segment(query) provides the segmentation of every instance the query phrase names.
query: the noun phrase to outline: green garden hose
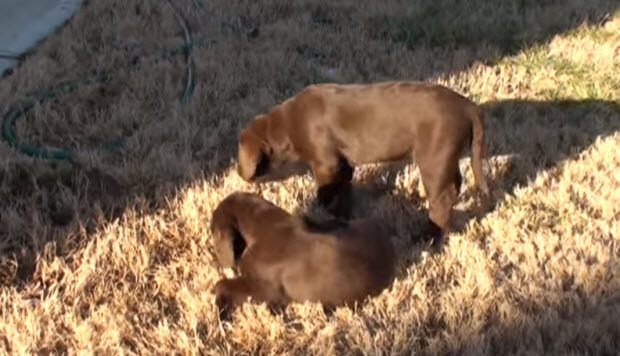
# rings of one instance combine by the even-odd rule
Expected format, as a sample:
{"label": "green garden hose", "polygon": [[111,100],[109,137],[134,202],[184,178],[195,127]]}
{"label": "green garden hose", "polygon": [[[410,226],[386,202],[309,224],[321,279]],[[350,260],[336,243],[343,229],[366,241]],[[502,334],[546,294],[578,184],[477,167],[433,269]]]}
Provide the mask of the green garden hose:
{"label": "green garden hose", "polygon": [[[185,21],[179,12],[175,8],[175,16],[179,22],[183,30],[184,34],[184,39],[185,43],[183,47],[183,51],[185,52],[186,56],[187,69],[186,84],[185,90],[181,99],[181,104],[187,103],[190,99],[194,89],[194,68],[195,66],[193,58],[191,54],[191,47],[193,43],[189,29]],[[170,0],[167,0],[170,6],[174,8]]]}
{"label": "green garden hose", "polygon": [[[23,116],[38,103],[43,103],[57,98],[61,96],[75,91],[84,86],[89,85],[103,83],[108,81],[114,76],[111,74],[104,74],[85,79],[62,83],[56,86],[56,88],[49,90],[41,94],[26,100],[8,112],[4,117],[2,125],[2,136],[5,141],[19,152],[29,156],[43,159],[62,160],[71,160],[75,157],[75,153],[68,149],[51,149],[33,146],[18,138],[15,129],[15,123],[19,118]],[[167,57],[183,53],[185,54],[187,67],[185,88],[180,99],[180,104],[183,105],[190,100],[195,87],[194,62],[191,51],[196,44],[192,42],[192,38],[188,26],[178,10],[167,0],[168,4],[173,8],[177,20],[183,29],[184,35],[184,43],[183,45],[164,52],[162,56]],[[111,152],[119,150],[125,144],[125,139],[121,138],[114,141],[103,144],[99,146],[99,150],[103,152]]]}

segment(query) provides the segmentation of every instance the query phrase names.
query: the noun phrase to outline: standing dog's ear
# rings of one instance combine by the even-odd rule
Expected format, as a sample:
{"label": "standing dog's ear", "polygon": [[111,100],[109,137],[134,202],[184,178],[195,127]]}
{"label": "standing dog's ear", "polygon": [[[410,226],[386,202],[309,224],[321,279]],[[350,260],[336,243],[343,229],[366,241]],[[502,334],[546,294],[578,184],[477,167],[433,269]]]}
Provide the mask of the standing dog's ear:
{"label": "standing dog's ear", "polygon": [[268,171],[269,163],[269,148],[264,138],[260,136],[262,132],[260,129],[261,123],[256,122],[252,122],[249,126],[242,131],[240,135],[238,147],[238,165],[237,169],[240,176],[246,181],[250,181],[264,174]]}

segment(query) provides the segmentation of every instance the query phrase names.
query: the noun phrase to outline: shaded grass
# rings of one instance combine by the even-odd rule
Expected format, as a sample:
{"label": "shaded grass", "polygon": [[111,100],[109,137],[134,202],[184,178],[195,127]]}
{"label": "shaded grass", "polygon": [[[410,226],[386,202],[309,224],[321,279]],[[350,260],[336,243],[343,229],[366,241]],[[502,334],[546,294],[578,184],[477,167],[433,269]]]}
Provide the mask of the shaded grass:
{"label": "shaded grass", "polygon": [[[613,10],[612,3],[584,5],[578,8],[572,6],[576,3],[556,0],[544,1],[534,1],[522,0],[510,2],[482,1],[471,2],[451,0],[429,1],[420,0],[406,3],[397,15],[378,15],[371,18],[370,34],[404,44],[411,49],[424,46],[448,48],[461,47],[477,47],[490,46],[498,48],[501,55],[512,54],[522,48],[546,41],[554,34],[572,30],[574,24],[581,22],[598,24],[605,20],[606,13],[600,13],[601,5]],[[559,9],[565,6],[570,8],[564,11]],[[557,16],[558,12],[562,12],[562,16]]]}

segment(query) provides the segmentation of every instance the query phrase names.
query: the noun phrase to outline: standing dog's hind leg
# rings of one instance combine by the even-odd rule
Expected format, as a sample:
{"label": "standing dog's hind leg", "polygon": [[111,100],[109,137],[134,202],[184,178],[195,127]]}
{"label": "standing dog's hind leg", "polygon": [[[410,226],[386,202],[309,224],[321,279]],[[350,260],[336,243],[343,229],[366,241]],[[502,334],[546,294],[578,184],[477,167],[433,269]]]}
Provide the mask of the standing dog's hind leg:
{"label": "standing dog's hind leg", "polygon": [[447,151],[441,163],[431,162],[420,160],[419,163],[421,177],[425,187],[429,208],[428,228],[427,233],[432,240],[432,245],[434,246],[443,241],[443,237],[449,228],[453,207],[456,203],[458,198],[458,191],[462,182],[462,179],[459,171],[457,155],[451,154]]}

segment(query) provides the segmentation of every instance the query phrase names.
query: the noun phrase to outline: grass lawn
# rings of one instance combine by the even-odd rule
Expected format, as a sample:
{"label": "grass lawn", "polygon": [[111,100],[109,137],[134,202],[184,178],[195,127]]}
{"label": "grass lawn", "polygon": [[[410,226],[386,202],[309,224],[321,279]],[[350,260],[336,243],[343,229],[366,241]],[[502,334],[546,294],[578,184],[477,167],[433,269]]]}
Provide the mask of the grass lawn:
{"label": "grass lawn", "polygon": [[[620,7],[615,0],[569,0],[467,1],[445,0],[326,1],[158,0],[90,0],[66,25],[50,36],[0,81],[0,114],[5,115],[13,105],[61,83],[104,73],[115,73],[108,82],[83,86],[75,92],[35,106],[15,123],[19,138],[37,146],[72,149],[77,153],[74,162],[34,159],[0,142],[0,352],[8,354],[56,353],[139,354],[483,354],[618,354],[620,345]],[[229,270],[218,271],[211,255],[210,216],[218,202],[235,190],[254,191],[289,211],[323,215],[315,205],[315,182],[309,174],[259,186],[244,183],[234,169],[238,131],[246,122],[313,82],[368,82],[396,79],[421,80],[446,84],[482,105],[489,157],[485,169],[493,191],[491,202],[482,202],[475,193],[468,155],[460,162],[465,179],[450,240],[442,253],[431,255],[419,236],[426,214],[426,202],[417,195],[419,175],[415,164],[370,165],[356,170],[356,217],[379,215],[395,223],[399,263],[397,281],[380,295],[355,309],[341,308],[328,317],[318,304],[294,303],[282,314],[271,315],[264,305],[244,305],[229,323],[219,323],[210,287]],[[193,38],[202,44],[191,51],[195,62],[195,90],[187,104],[178,103],[187,83],[187,61],[183,55],[161,58],[162,51],[183,44],[183,32],[173,9],[182,12]],[[85,148],[122,137],[127,141],[120,151],[102,154]]]}

